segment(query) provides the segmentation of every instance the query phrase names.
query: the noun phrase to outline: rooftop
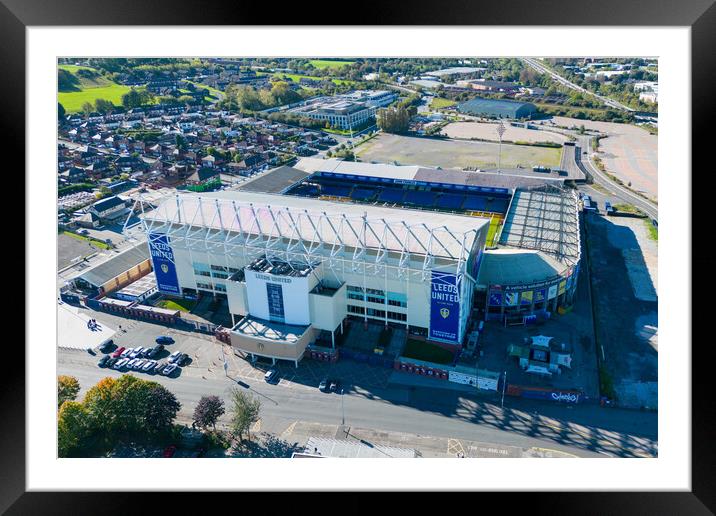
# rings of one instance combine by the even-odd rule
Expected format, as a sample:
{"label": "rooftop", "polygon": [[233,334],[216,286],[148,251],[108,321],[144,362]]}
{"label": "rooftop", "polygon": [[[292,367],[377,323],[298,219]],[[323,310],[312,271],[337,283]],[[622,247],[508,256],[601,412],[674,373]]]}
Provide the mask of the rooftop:
{"label": "rooftop", "polygon": [[547,254],[536,250],[512,249],[503,248],[503,249],[488,250],[484,252],[476,284],[481,285],[509,285],[530,284],[547,280],[561,274],[566,266]]}
{"label": "rooftop", "polygon": [[113,256],[109,259],[91,268],[77,277],[97,287],[109,281],[149,258],[149,253],[146,241],[143,241]]}
{"label": "rooftop", "polygon": [[241,183],[237,190],[253,192],[272,193],[281,193],[293,185],[309,176],[307,173],[299,169],[287,166],[281,166],[256,176]]}
{"label": "rooftop", "polygon": [[292,325],[271,321],[261,319],[250,316],[246,316],[233,327],[232,331],[239,333],[248,337],[257,338],[274,341],[278,341],[290,343],[296,343],[299,339],[307,330],[310,326],[304,326]]}

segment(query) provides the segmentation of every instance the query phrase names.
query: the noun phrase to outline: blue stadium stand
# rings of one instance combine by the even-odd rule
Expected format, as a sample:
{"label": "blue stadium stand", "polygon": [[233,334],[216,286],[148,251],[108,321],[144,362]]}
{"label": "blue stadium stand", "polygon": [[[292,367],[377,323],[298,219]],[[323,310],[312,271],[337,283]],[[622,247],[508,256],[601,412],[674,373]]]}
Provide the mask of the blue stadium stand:
{"label": "blue stadium stand", "polygon": [[352,188],[353,187],[348,186],[326,185],[322,185],[321,190],[321,195],[340,197],[348,197]]}
{"label": "blue stadium stand", "polygon": [[352,199],[359,200],[368,200],[373,198],[376,194],[376,190],[372,189],[355,187],[353,191],[350,196]]}
{"label": "blue stadium stand", "polygon": [[487,203],[486,198],[481,196],[467,196],[467,197],[463,204],[462,208],[466,210],[473,210],[478,211],[485,210]]}
{"label": "blue stadium stand", "polygon": [[439,196],[436,203],[436,207],[447,209],[460,209],[465,199],[465,195],[451,194],[446,193]]}
{"label": "blue stadium stand", "polygon": [[434,206],[436,194],[432,192],[426,191],[407,191],[403,202],[418,206],[429,207]]}
{"label": "blue stadium stand", "polygon": [[381,190],[378,199],[380,202],[393,203],[402,203],[405,192],[401,189],[399,190],[388,188]]}

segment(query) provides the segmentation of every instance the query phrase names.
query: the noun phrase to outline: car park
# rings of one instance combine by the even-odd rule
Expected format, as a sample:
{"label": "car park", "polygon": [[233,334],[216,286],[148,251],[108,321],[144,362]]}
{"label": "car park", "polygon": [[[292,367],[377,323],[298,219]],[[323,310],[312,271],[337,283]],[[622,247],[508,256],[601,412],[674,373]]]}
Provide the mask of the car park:
{"label": "car park", "polygon": [[170,376],[173,372],[179,368],[176,364],[168,364],[161,372],[161,374],[165,376]]}
{"label": "car park", "polygon": [[330,382],[328,378],[323,378],[320,382],[318,387],[321,392],[328,392],[329,390],[329,386]]}
{"label": "car park", "polygon": [[169,336],[164,335],[157,337],[155,340],[156,343],[161,344],[171,344],[175,342],[173,338]]}
{"label": "car park", "polygon": [[158,344],[152,348],[148,351],[147,356],[150,358],[155,358],[159,353],[165,349],[163,344]]}
{"label": "car park", "polygon": [[112,339],[109,339],[103,343],[99,346],[99,350],[103,352],[107,352],[114,344]]}
{"label": "car park", "polygon": [[265,373],[264,378],[267,383],[277,383],[278,381],[279,374],[277,370],[272,368]]}
{"label": "car park", "polygon": [[106,362],[105,367],[109,368],[113,368],[113,367],[117,362],[120,359],[118,358],[111,358]]}
{"label": "car park", "polygon": [[136,370],[140,370],[142,368],[146,361],[143,359],[137,359],[132,367],[132,369]]}
{"label": "car park", "polygon": [[138,358],[143,351],[144,349],[143,347],[139,346],[129,353],[129,357],[132,358]]}
{"label": "car park", "polygon": [[126,349],[125,347],[120,347],[116,349],[111,355],[112,358],[119,358]]}
{"label": "car park", "polygon": [[134,348],[127,348],[122,352],[120,356],[123,358],[133,358],[129,355],[134,352]]}
{"label": "car park", "polygon": [[106,367],[109,360],[111,360],[111,357],[108,355],[104,355],[98,362],[98,366],[101,367]]}

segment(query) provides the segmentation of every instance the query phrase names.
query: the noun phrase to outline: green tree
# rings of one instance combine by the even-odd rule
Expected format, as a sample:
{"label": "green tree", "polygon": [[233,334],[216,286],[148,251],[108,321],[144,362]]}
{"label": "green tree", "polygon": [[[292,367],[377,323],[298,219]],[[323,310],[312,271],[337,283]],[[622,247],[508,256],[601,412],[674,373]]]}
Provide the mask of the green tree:
{"label": "green tree", "polygon": [[136,108],[142,106],[142,96],[135,88],[131,88],[129,92],[123,94],[121,98],[122,106],[128,109]]}
{"label": "green tree", "polygon": [[85,116],[86,117],[87,117],[94,111],[94,107],[90,102],[86,102],[82,104],[81,109],[81,110]]}
{"label": "green tree", "polygon": [[193,420],[195,425],[203,429],[204,429],[211,425],[215,431],[217,420],[225,413],[225,409],[223,400],[217,396],[213,395],[211,396],[202,396],[196,406],[193,415]]}
{"label": "green tree", "polygon": [[58,103],[58,120],[63,121],[66,115],[66,111],[64,107],[61,103]]}
{"label": "green tree", "polygon": [[58,408],[66,401],[71,401],[75,400],[80,389],[80,385],[78,379],[72,376],[60,375],[57,380],[58,398]]}
{"label": "green tree", "polygon": [[67,401],[60,409],[58,415],[58,453],[59,457],[68,457],[76,455],[81,448],[91,432],[90,415],[82,403],[74,401]]}
{"label": "green tree", "polygon": [[103,99],[96,99],[94,105],[95,110],[99,113],[103,114],[110,113],[114,110],[114,104],[110,101]]}
{"label": "green tree", "polygon": [[257,421],[259,417],[261,403],[257,398],[242,391],[234,387],[231,392],[232,408],[232,415],[230,423],[231,432],[234,436],[238,437],[240,441],[243,441],[243,436],[246,432],[250,440],[250,426]]}
{"label": "green tree", "polygon": [[166,435],[171,429],[177,414],[181,408],[181,404],[173,393],[168,390],[163,386],[155,382],[145,382],[142,386],[144,392],[141,399],[139,427],[142,433],[152,436],[157,436]]}

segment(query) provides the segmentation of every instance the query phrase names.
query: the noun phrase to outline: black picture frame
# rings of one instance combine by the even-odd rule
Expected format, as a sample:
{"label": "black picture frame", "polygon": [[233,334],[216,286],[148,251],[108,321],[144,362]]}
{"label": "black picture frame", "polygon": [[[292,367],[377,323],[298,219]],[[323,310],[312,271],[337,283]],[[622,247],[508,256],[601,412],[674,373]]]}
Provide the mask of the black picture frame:
{"label": "black picture frame", "polygon": [[[4,146],[13,155],[21,158],[16,167],[24,167],[25,103],[25,29],[30,26],[141,25],[244,25],[257,22],[274,25],[302,24],[315,25],[322,11],[325,25],[346,24],[416,25],[595,26],[691,26],[692,107],[692,153],[695,168],[698,150],[710,147],[709,117],[716,112],[713,89],[716,78],[716,64],[713,56],[716,45],[716,7],[713,0],[693,0],[674,2],[641,0],[630,2],[607,0],[596,2],[555,0],[535,3],[523,0],[482,4],[453,0],[439,2],[439,8],[424,0],[413,1],[401,6],[384,3],[367,3],[347,16],[339,15],[336,4],[313,3],[302,8],[303,12],[271,13],[260,3],[228,3],[193,0],[108,2],[103,0],[67,0],[60,2],[37,0],[0,0],[0,60],[6,80],[0,82],[0,116]],[[713,389],[709,387],[707,368],[714,358],[713,343],[692,347],[692,492],[600,493],[533,493],[521,496],[509,495],[515,504],[530,506],[530,513],[637,514],[712,514],[716,507]],[[27,493],[25,487],[25,360],[24,353],[16,351],[13,368],[4,368],[0,407],[4,417],[0,447],[0,510],[9,514],[70,514],[119,512],[127,514],[133,495],[128,493]],[[707,255],[693,253],[692,270],[712,266],[714,260]],[[694,303],[692,321],[708,320],[707,303]],[[424,504],[420,496],[405,501],[404,511]],[[693,215],[693,235],[709,228]],[[693,206],[704,205],[697,201],[699,195],[708,195],[708,190],[693,189]],[[480,506],[489,502],[480,494]],[[509,508],[502,502],[500,512]],[[33,186],[27,184],[27,195]],[[713,174],[713,164],[707,172]]]}

